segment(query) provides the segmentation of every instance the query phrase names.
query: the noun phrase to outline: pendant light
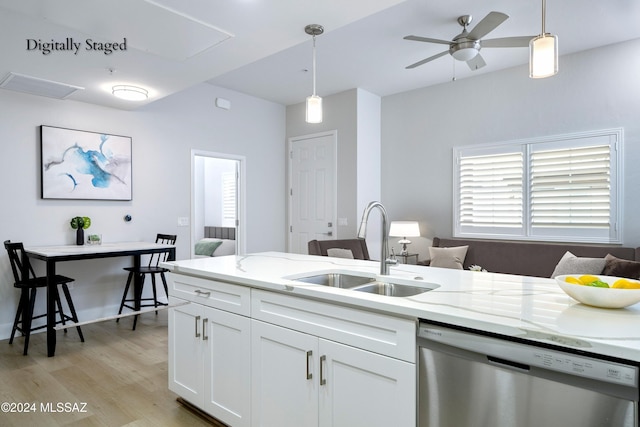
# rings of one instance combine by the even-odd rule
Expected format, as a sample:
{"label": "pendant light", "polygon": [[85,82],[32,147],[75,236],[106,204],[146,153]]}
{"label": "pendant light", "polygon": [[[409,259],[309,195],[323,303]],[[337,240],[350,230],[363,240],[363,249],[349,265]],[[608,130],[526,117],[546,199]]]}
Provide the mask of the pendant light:
{"label": "pendant light", "polygon": [[322,98],[316,95],[316,48],[315,39],[317,35],[321,35],[324,31],[323,26],[316,24],[310,24],[305,27],[305,32],[313,37],[313,61],[312,65],[313,83],[313,91],[312,95],[306,98],[306,123],[321,123],[323,119],[322,102]]}
{"label": "pendant light", "polygon": [[546,0],[542,0],[542,33],[531,40],[529,45],[530,49],[530,78],[543,78],[555,75],[558,71],[558,37],[549,33],[545,33]]}

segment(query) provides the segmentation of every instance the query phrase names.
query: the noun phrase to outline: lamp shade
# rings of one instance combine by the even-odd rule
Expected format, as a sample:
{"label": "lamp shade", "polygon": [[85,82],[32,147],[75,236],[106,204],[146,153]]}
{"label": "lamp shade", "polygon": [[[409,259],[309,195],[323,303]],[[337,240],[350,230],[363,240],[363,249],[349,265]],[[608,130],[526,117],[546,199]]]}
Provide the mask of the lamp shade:
{"label": "lamp shade", "polygon": [[415,237],[420,236],[419,222],[415,221],[392,221],[390,227],[389,236],[402,237]]}
{"label": "lamp shade", "polygon": [[558,71],[558,40],[557,36],[546,33],[533,38],[530,42],[530,78],[543,78],[555,75]]}
{"label": "lamp shade", "polygon": [[322,98],[316,95],[312,95],[306,98],[306,123],[322,123],[323,119]]}

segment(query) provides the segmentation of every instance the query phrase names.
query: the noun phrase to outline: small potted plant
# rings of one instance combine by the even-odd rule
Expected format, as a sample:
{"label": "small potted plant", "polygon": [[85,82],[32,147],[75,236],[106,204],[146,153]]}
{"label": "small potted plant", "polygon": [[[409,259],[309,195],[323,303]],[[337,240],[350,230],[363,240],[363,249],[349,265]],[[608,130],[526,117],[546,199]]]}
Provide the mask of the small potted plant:
{"label": "small potted plant", "polygon": [[84,245],[84,229],[88,229],[91,224],[91,221],[89,217],[83,217],[77,216],[72,218],[70,222],[71,228],[76,230],[76,245]]}

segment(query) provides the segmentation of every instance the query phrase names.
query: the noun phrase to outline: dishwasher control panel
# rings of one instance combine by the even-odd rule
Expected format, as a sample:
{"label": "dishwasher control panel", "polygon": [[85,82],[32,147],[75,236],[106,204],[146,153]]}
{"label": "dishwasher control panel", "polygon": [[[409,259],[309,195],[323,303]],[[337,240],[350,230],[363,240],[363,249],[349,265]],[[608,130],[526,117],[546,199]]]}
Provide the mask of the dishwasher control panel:
{"label": "dishwasher control panel", "polygon": [[418,345],[421,346],[423,342],[427,348],[429,340],[476,353],[487,355],[492,363],[498,365],[502,363],[525,370],[529,365],[558,372],[594,379],[611,383],[636,387],[638,383],[638,367],[632,366],[543,348],[511,341],[428,324],[420,324],[418,335]]}

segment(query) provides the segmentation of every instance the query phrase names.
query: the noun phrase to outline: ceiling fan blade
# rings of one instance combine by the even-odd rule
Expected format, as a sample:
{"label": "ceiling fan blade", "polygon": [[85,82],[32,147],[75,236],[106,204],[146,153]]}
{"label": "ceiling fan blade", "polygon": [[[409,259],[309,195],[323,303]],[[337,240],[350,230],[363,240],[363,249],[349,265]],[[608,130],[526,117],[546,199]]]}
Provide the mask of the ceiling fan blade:
{"label": "ceiling fan blade", "polygon": [[447,50],[437,54],[420,61],[405,67],[407,69],[412,69],[419,66],[436,59],[449,53],[449,51]]}
{"label": "ceiling fan blade", "polygon": [[486,66],[486,63],[480,54],[477,54],[475,57],[467,61],[466,62],[470,69],[473,71],[483,67]]}
{"label": "ceiling fan blade", "polygon": [[497,48],[520,47],[528,47],[530,40],[537,36],[534,35],[532,36],[524,36],[512,37],[500,38],[485,40],[480,41],[483,48]]}
{"label": "ceiling fan blade", "polygon": [[492,31],[507,19],[510,17],[503,13],[492,11],[479,22],[469,33],[466,37],[472,40],[479,40],[486,35]]}
{"label": "ceiling fan blade", "polygon": [[411,35],[407,35],[402,39],[416,41],[433,43],[444,44],[448,45],[452,43],[451,41],[429,38]]}

